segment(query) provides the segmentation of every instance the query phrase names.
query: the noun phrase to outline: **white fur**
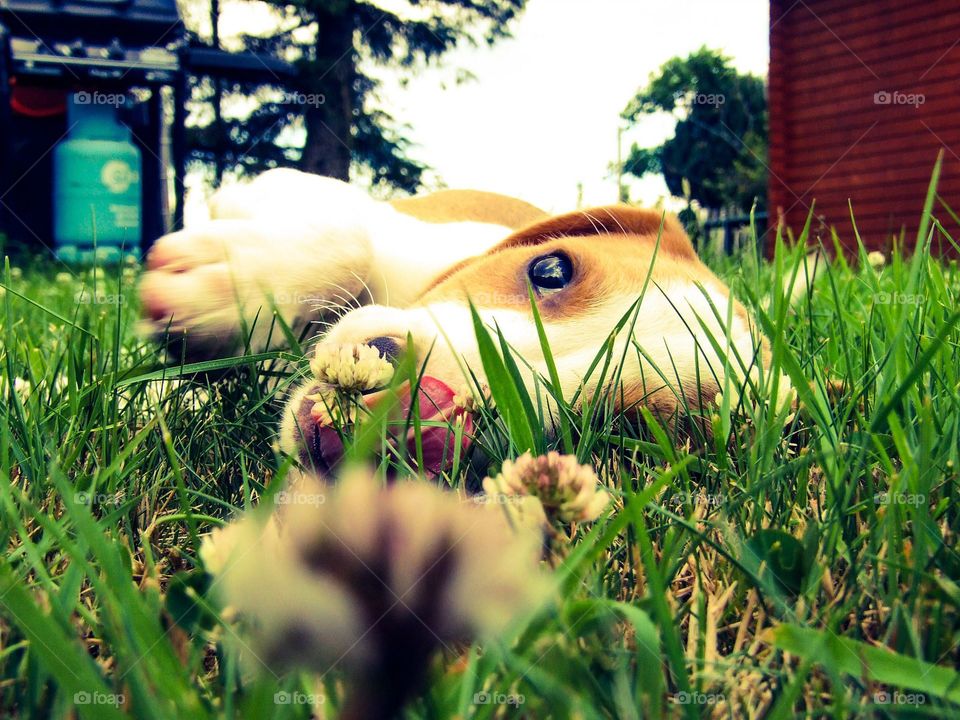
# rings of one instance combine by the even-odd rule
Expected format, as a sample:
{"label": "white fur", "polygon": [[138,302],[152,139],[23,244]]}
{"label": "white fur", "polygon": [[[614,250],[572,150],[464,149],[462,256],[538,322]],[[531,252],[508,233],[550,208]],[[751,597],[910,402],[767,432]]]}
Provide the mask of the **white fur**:
{"label": "white fur", "polygon": [[[343,182],[286,169],[265,172],[250,183],[218,191],[210,201],[211,220],[159,239],[152,250],[155,258],[169,261],[143,275],[140,293],[146,308],[161,308],[162,317],[146,322],[145,330],[161,336],[169,326],[203,338],[217,338],[224,342],[243,326],[257,325],[252,339],[253,350],[268,346],[269,312],[273,307],[290,326],[299,327],[323,310],[340,310],[357,305],[360,298],[379,304],[401,306],[411,303],[435,276],[458,261],[482,253],[510,233],[504,226],[469,222],[438,224],[423,222],[402,213]],[[282,334],[274,330],[270,344],[282,340]]]}

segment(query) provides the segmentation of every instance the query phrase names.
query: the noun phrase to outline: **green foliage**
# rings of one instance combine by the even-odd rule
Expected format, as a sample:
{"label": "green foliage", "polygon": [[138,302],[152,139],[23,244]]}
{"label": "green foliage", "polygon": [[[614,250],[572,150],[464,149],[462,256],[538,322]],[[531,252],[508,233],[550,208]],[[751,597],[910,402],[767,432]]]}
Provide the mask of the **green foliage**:
{"label": "green foliage", "polygon": [[677,119],[674,137],[655,148],[632,147],[624,166],[625,172],[640,177],[648,173],[663,174],[670,192],[677,197],[687,197],[683,180],[689,182],[689,198],[709,209],[735,209],[747,213],[755,203],[762,209],[766,200],[767,112],[763,79],[751,75],[738,73],[723,55],[704,47],[685,58],[676,57],[666,62],[629,103],[622,116],[628,123],[636,124],[647,114],[662,112],[673,114]]}
{"label": "green foliage", "polygon": [[[364,0],[308,0],[291,4],[285,0],[266,0],[276,10],[279,25],[270,35],[244,36],[244,48],[294,62],[297,77],[276,86],[234,83],[226,85],[225,96],[256,97],[256,106],[248,116],[225,120],[219,133],[215,124],[204,122],[190,131],[194,158],[247,172],[258,172],[275,166],[290,166],[346,180],[352,168],[375,185],[411,192],[419,188],[425,165],[411,157],[406,127],[384,108],[379,96],[380,76],[385,67],[409,76],[460,44],[491,44],[508,35],[509,24],[524,10],[525,0],[413,0],[385,5]],[[193,96],[201,103],[214,100],[215,88],[209,81],[197,79]],[[303,136],[303,146],[291,145],[291,129]]]}

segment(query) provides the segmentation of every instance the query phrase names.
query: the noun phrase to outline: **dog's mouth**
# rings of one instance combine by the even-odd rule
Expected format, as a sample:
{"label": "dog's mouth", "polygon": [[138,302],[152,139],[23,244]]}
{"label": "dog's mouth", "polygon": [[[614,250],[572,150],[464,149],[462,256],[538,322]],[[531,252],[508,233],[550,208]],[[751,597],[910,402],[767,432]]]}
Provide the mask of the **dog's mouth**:
{"label": "dog's mouth", "polygon": [[[421,377],[414,394],[408,382],[396,389],[398,404],[387,413],[387,438],[390,451],[401,456],[405,455],[409,463],[427,475],[435,476],[451,469],[458,457],[463,455],[471,443],[473,430],[473,417],[466,404],[452,387],[440,379],[426,375]],[[301,403],[295,415],[299,431],[300,459],[306,465],[326,475],[344,458],[345,447],[358,422],[374,413],[392,394],[389,389],[372,390],[352,397],[334,396],[318,386]]]}

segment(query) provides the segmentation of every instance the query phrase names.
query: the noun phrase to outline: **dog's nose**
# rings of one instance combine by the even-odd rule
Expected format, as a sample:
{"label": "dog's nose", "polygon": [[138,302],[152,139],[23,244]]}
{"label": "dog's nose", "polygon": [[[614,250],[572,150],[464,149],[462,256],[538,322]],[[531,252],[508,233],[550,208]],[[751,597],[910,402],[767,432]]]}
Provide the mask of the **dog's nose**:
{"label": "dog's nose", "polygon": [[366,341],[366,344],[377,349],[381,357],[396,365],[402,352],[400,341],[393,337],[382,336],[372,338]]}

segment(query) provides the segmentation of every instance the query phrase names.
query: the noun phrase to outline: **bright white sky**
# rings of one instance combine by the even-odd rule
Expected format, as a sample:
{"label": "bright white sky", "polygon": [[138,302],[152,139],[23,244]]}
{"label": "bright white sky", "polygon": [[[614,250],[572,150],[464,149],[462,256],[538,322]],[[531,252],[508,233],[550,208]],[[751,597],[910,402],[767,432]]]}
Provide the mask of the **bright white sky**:
{"label": "bright white sky", "polygon": [[[616,159],[619,115],[636,91],[661,64],[673,56],[684,55],[705,45],[729,55],[738,69],[766,76],[768,57],[768,2],[764,0],[660,0],[529,0],[526,12],[514,26],[514,37],[490,47],[466,48],[445,56],[443,69],[423,70],[402,89],[397,82],[387,82],[383,105],[399,120],[412,126],[410,136],[417,144],[411,154],[428,163],[447,186],[490,190],[520,197],[556,213],[576,207],[579,183],[583,183],[583,204],[592,205],[616,202],[616,182],[608,167]],[[632,142],[654,146],[670,135],[674,122],[668,117],[649,116],[623,139],[624,154]],[[631,183],[631,198],[651,205],[667,194],[661,177]],[[455,66],[470,70],[477,79],[458,86],[450,82]],[[227,35],[234,23],[225,15],[221,30]],[[256,14],[244,15],[246,30]]]}

